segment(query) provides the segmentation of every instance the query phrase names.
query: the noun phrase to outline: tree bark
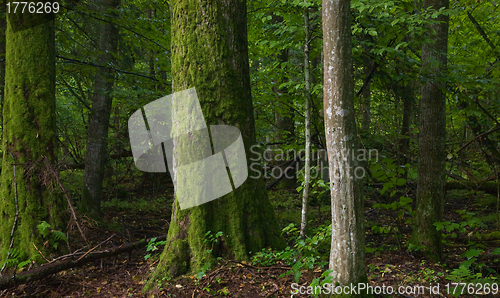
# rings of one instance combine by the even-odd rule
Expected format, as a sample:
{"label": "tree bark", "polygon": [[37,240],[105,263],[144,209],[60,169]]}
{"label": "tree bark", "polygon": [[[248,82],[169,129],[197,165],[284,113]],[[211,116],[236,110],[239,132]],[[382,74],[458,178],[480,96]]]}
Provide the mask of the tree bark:
{"label": "tree bark", "polygon": [[329,0],[323,0],[323,33],[324,65],[324,101],[326,137],[330,177],[332,216],[332,235],[329,267],[332,271],[333,283],[344,285],[355,284],[366,281],[365,264],[365,246],[363,220],[363,200],[361,190],[361,180],[356,178],[355,170],[358,166],[358,161],[352,157],[352,150],[358,150],[354,104],[354,91],[352,53],[350,13],[350,0],[337,1]]}
{"label": "tree bark", "polygon": [[[80,207],[80,212],[98,220],[101,216],[101,202],[103,191],[103,184],[106,159],[108,152],[108,137],[109,125],[112,103],[112,98],[111,94],[114,82],[114,72],[106,68],[100,68],[95,78],[94,89],[91,112],[89,118],[87,142],[86,150],[83,192]],[[100,55],[98,64],[101,65],[114,61],[113,54],[117,49],[119,29],[111,23],[102,23],[101,28],[99,46]],[[120,5],[120,0],[105,0],[103,5],[105,9],[113,10]]]}
{"label": "tree bark", "polygon": [[[410,131],[413,115],[414,99],[415,92],[414,91],[414,85],[412,82],[408,82],[408,83],[395,87],[401,91],[400,98],[403,105],[403,111],[401,127],[401,138],[398,145],[398,163],[400,167],[405,165],[410,161],[409,156],[410,142],[411,138]],[[408,173],[406,170],[402,178],[407,179]]]}
{"label": "tree bark", "polygon": [[[236,126],[241,132],[247,156],[251,156],[250,148],[256,141],[250,85],[246,23],[246,1],[242,0],[213,1],[205,0],[175,0],[171,2],[172,18],[172,66],[173,88],[175,92],[195,87],[204,116],[207,125],[224,124]],[[263,180],[249,177],[243,184],[234,191],[220,198],[192,208],[181,210],[178,201],[174,202],[165,250],[162,254],[158,266],[146,286],[146,290],[156,286],[158,281],[167,276],[173,277],[198,270],[209,261],[212,265],[217,255],[246,261],[250,251],[255,252],[265,247],[283,248],[284,244],[274,213],[266,192]],[[207,231],[214,233],[223,232],[223,236],[214,247],[210,255],[206,254],[207,245],[204,241]]]}
{"label": "tree bark", "polygon": [[[362,121],[361,128],[363,132],[369,134],[370,130],[371,118],[371,79],[365,82],[368,82],[365,84],[361,93],[362,98],[362,102],[361,106],[362,110]],[[373,64],[372,60],[370,56],[368,56],[369,52],[369,48],[365,47],[366,54],[363,60],[364,64],[364,68],[363,71],[365,79],[372,76],[372,72]]]}
{"label": "tree bark", "polygon": [[[6,39],[6,29],[7,25],[6,18],[3,14],[0,18],[0,123],[3,123],[3,106],[4,98],[5,76],[5,61]],[[5,1],[3,1],[1,5],[2,11],[6,11]],[[0,129],[0,139],[2,135],[3,125]]]}
{"label": "tree bark", "polygon": [[310,187],[311,171],[310,167],[311,159],[310,153],[311,149],[311,130],[310,125],[311,121],[310,112],[310,107],[312,99],[311,90],[310,64],[309,61],[309,45],[310,41],[309,22],[309,8],[304,6],[304,17],[303,15],[305,32],[304,57],[305,90],[306,99],[305,110],[305,155],[304,178],[304,184],[302,201],[301,220],[300,237],[304,238],[306,235],[307,218],[308,200]]}
{"label": "tree bark", "polygon": [[[6,47],[6,64],[5,99],[3,103],[3,134],[2,143],[3,151],[0,193],[0,252],[14,248],[22,252],[21,260],[38,255],[33,243],[42,251],[47,251],[43,244],[43,240],[36,226],[43,220],[48,222],[52,228],[61,230],[66,227],[65,201],[59,192],[51,187],[53,174],[44,166],[43,155],[51,162],[55,162],[57,151],[55,102],[55,40],[53,14],[22,14],[7,13]],[[4,260],[9,256],[1,253],[0,260]]]}
{"label": "tree bark", "polygon": [[[442,89],[446,88],[443,80],[446,70],[448,34],[448,16],[440,15],[437,20],[441,23],[430,25],[428,29],[437,32],[430,37],[436,42],[425,44],[422,49],[422,72],[428,81],[421,86],[420,113],[418,179],[416,207],[414,228],[410,242],[421,250],[429,259],[436,260],[441,259],[442,247],[440,231],[435,230],[434,222],[442,221],[444,208],[445,183],[446,179],[445,166],[446,114],[445,116],[446,97]],[[441,7],[448,8],[449,0],[425,0],[423,4],[426,8],[431,6],[438,11]]]}
{"label": "tree bark", "polygon": [[[273,88],[276,98],[280,101],[276,104],[280,107],[279,112],[275,113],[275,122],[278,129],[279,129],[276,138],[276,142],[282,142],[286,144],[290,144],[293,142],[294,136],[293,138],[295,128],[294,125],[294,109],[291,107],[281,103],[284,102],[289,105],[293,105],[293,101],[290,96],[286,87],[279,90],[277,86],[286,81],[286,78],[282,78]],[[280,177],[280,187],[285,188],[296,188],[297,180],[297,174],[296,176],[297,169],[295,161],[291,166],[287,166],[280,169],[284,177]],[[287,63],[289,55],[287,49],[282,50],[278,58],[281,63]],[[279,19],[277,20],[282,22],[282,18],[275,17]],[[281,160],[277,162],[284,162]]]}

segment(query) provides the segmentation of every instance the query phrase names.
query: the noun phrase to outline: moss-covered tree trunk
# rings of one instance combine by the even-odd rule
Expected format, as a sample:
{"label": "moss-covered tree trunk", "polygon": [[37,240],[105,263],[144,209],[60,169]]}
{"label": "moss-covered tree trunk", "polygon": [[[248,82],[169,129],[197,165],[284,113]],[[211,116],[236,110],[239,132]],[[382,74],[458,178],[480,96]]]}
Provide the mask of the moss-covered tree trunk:
{"label": "moss-covered tree trunk", "polygon": [[[12,14],[7,14],[6,49],[6,65],[5,98],[3,105],[3,135],[2,144],[3,152],[0,194],[0,251],[12,247],[20,250],[27,258],[37,254],[34,244],[44,252],[43,241],[36,226],[43,220],[51,224],[52,228],[65,229],[65,202],[57,189],[50,189],[52,177],[42,157],[46,156],[50,163],[56,162],[55,73],[55,41],[53,16],[44,14]],[[4,260],[7,255],[1,254],[0,260]]]}
{"label": "moss-covered tree trunk", "polygon": [[[251,156],[250,148],[256,141],[250,85],[246,23],[246,1],[242,0],[217,1],[199,0],[175,0],[171,2],[172,18],[172,76],[174,93],[195,86],[207,125],[224,124],[236,126],[241,132],[247,157]],[[211,258],[219,256],[241,260],[247,259],[250,251],[255,252],[269,246],[278,248],[284,245],[276,219],[262,180],[249,177],[241,186],[231,193],[215,200],[196,207],[180,210],[178,202],[174,203],[166,246],[159,263],[146,289],[155,285],[155,281],[167,276],[171,277],[198,270]],[[204,252],[207,246],[204,242],[205,235],[208,231],[223,232],[222,238],[214,248],[212,255],[208,259]]]}
{"label": "moss-covered tree trunk", "polygon": [[[99,69],[95,79],[91,113],[89,117],[85,163],[84,180],[84,185],[80,209],[81,212],[93,218],[98,219],[101,215],[101,202],[103,191],[103,184],[106,160],[108,153],[108,132],[112,103],[112,98],[111,94],[114,82],[114,71],[103,67]],[[104,66],[114,61],[113,54],[117,52],[118,36],[119,31],[117,26],[110,22],[105,22],[101,26],[99,45],[100,56],[97,63]],[[113,16],[114,12],[121,0],[104,0],[103,5],[104,9],[108,9]]]}
{"label": "moss-covered tree trunk", "polygon": [[362,186],[360,172],[355,170],[360,166],[356,158],[358,149],[355,118],[354,101],[354,89],[352,55],[350,12],[350,0],[337,1],[331,0],[323,0],[323,39],[324,61],[324,106],[325,128],[330,176],[332,219],[332,234],[329,267],[332,271],[333,283],[337,283],[343,286],[366,281],[364,228],[363,223],[363,199],[361,191]]}
{"label": "moss-covered tree trunk", "polygon": [[[442,247],[440,231],[436,230],[434,223],[443,220],[445,185],[446,177],[445,173],[446,105],[446,99],[443,89],[445,85],[443,78],[446,69],[448,32],[448,16],[442,15],[437,18],[440,23],[430,25],[429,32],[435,31],[435,34],[429,33],[434,42],[425,44],[422,49],[422,73],[427,81],[421,86],[418,164],[418,179],[416,209],[414,227],[411,239],[411,243],[419,248],[429,259],[436,260],[441,258]],[[448,8],[449,0],[424,0],[424,8],[431,7],[437,10],[441,8]]]}
{"label": "moss-covered tree trunk", "polygon": [[[4,97],[5,75],[5,56],[6,42],[5,37],[7,23],[6,22],[6,16],[2,14],[0,17],[0,126],[2,122],[3,124],[2,118],[2,114]],[[5,7],[5,1],[0,4],[4,12],[6,7]],[[0,139],[1,137],[2,128],[0,128]]]}

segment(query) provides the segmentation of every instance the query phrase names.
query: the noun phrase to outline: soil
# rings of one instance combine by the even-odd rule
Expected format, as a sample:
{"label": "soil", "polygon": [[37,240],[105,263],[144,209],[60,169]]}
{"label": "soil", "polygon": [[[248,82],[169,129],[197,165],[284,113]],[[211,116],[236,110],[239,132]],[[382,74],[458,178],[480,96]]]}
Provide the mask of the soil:
{"label": "soil", "polygon": [[[102,259],[79,268],[64,271],[41,280],[21,285],[0,292],[0,297],[117,297],[290,297],[295,277],[287,272],[291,269],[280,263],[269,267],[258,267],[249,263],[230,260],[223,260],[200,280],[194,275],[180,277],[174,280],[166,280],[161,288],[145,294],[142,290],[147,279],[157,262],[159,254],[145,261],[146,249],[141,249],[109,259]],[[390,296],[403,297],[453,297],[446,293],[446,284],[453,290],[452,282],[444,278],[446,271],[457,267],[462,260],[459,256],[466,245],[445,245],[445,257],[447,266],[426,262],[404,249],[398,249],[398,243],[405,240],[404,235],[399,240],[395,235],[371,232],[368,228],[366,241],[374,251],[366,255],[367,273],[370,286],[391,286],[396,290],[401,286],[405,287],[426,286],[425,294],[408,292]],[[117,235],[103,246],[109,247],[165,234],[168,229],[168,221],[165,216],[169,211],[170,202],[167,202],[165,209],[156,212],[136,210],[132,212],[106,208],[105,221],[112,224],[105,228],[87,223],[86,232],[92,243],[99,243],[115,233]],[[453,210],[470,206],[470,198],[454,198],[447,205],[445,219],[450,220],[457,216]],[[366,223],[389,221],[391,217],[379,209],[366,208]],[[319,278],[323,270],[316,268],[302,272],[297,286],[309,286],[315,277]],[[429,286],[434,286],[434,291],[439,284],[439,294],[429,294]],[[81,241],[76,240],[72,245],[76,247],[83,246]],[[312,297],[308,294],[298,294],[291,297]],[[469,297],[469,295],[461,295],[458,297]],[[403,229],[403,235],[409,234]],[[76,231],[74,238],[78,238]]]}

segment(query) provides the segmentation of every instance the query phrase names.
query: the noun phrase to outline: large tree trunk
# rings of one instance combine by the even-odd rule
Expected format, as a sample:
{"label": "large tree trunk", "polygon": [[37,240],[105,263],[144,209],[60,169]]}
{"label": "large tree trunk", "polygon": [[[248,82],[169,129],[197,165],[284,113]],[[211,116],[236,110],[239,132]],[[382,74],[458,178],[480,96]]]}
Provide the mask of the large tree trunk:
{"label": "large tree trunk", "polygon": [[[5,75],[5,60],[6,40],[6,36],[5,36],[7,24],[6,22],[6,18],[3,14],[0,18],[0,123],[3,123],[2,119],[4,97]],[[4,12],[6,7],[4,2],[2,2],[1,7]],[[0,127],[0,138],[1,138],[3,127]]]}
{"label": "large tree trunk", "polygon": [[354,103],[354,92],[350,16],[350,0],[337,1],[329,0],[323,0],[323,28],[324,70],[324,103],[326,136],[330,176],[332,215],[332,237],[329,266],[332,271],[333,283],[344,285],[366,281],[365,264],[365,247],[363,221],[363,200],[361,190],[361,180],[357,178],[355,170],[358,166],[358,161],[352,157],[353,151],[358,149],[356,130]]}
{"label": "large tree trunk", "polygon": [[[175,0],[171,2],[172,16],[172,66],[173,88],[175,92],[195,87],[207,125],[224,124],[236,126],[241,132],[247,156],[250,156],[250,148],[256,141],[250,85],[246,23],[246,1],[242,0],[215,1],[201,0]],[[262,179],[249,178],[234,191],[220,198],[192,208],[181,210],[177,199],[174,204],[166,245],[159,264],[145,289],[150,289],[167,276],[171,277],[198,270],[208,261],[220,256],[243,260],[247,259],[250,251],[255,252],[269,246],[277,248],[283,247],[284,243],[280,235],[280,231]],[[209,231],[215,233],[222,230],[223,236],[214,247],[211,255],[207,255],[206,247],[212,245],[204,243],[205,234]]]}
{"label": "large tree trunk", "polygon": [[[101,202],[103,191],[103,185],[106,157],[108,153],[108,132],[112,103],[111,93],[113,88],[114,80],[114,71],[101,67],[95,77],[94,92],[92,100],[92,109],[89,118],[85,163],[84,180],[84,185],[80,208],[81,212],[93,218],[99,219],[101,215]],[[106,22],[101,25],[99,47],[100,55],[98,65],[105,65],[113,61],[113,53],[117,51],[118,37],[118,28],[114,24]],[[114,9],[120,4],[120,0],[105,0],[103,6],[106,9]]]}
{"label": "large tree trunk", "polygon": [[[428,81],[421,86],[420,115],[419,144],[418,179],[415,222],[411,239],[411,243],[419,248],[429,258],[435,260],[441,259],[442,246],[441,241],[441,233],[435,229],[434,223],[442,220],[444,208],[445,183],[446,179],[445,170],[445,150],[446,128],[445,108],[446,100],[445,95],[442,90],[445,86],[442,77],[445,73],[446,69],[448,33],[448,17],[442,14],[438,19],[440,23],[431,25],[429,29],[437,32],[432,37],[436,43],[427,43],[422,47],[423,74]],[[448,0],[424,0],[424,8],[432,6],[436,11],[443,7],[448,8]]]}
{"label": "large tree trunk", "polygon": [[[55,69],[55,40],[53,15],[20,13],[16,14],[10,13],[7,17],[6,46],[6,66],[5,99],[3,105],[3,136],[2,143],[3,151],[0,196],[0,251],[14,247],[24,253],[23,257],[30,257],[38,254],[33,244],[44,252],[43,240],[36,227],[42,221],[46,221],[55,229],[64,229],[66,225],[64,221],[66,217],[64,200],[57,190],[51,189],[52,177],[50,170],[46,168],[42,157],[46,156],[51,163],[56,161]],[[6,255],[2,254],[0,260],[5,260]]]}

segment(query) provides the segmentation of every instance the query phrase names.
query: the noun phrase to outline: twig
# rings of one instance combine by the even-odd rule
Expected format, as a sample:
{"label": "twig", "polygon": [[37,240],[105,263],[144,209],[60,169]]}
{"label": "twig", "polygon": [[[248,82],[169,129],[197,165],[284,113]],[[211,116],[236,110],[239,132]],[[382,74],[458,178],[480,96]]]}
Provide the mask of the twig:
{"label": "twig", "polygon": [[291,269],[291,267],[281,266],[262,267],[252,266],[254,265],[247,264],[234,260],[229,260],[229,262],[232,262],[244,266],[255,269],[262,270],[270,270],[274,269],[289,270]]}
{"label": "twig", "polygon": [[74,262],[78,262],[79,261],[87,255],[98,247],[110,240],[110,239],[116,235],[117,234],[114,234],[112,235],[105,240],[100,243],[99,244],[88,251],[78,259]]}
{"label": "twig", "polygon": [[465,144],[459,149],[456,152],[457,154],[473,142],[480,138],[481,138],[489,134],[498,130],[500,130],[500,126],[494,126],[494,127],[489,130],[490,131],[484,132],[476,136]]}
{"label": "twig", "polygon": [[[206,277],[208,280],[207,284],[210,284],[212,278],[224,268],[230,261],[226,261],[226,263],[221,266],[221,267],[216,270],[212,272],[208,275],[206,275]],[[201,282],[198,286],[197,285],[193,291],[192,298],[196,297],[195,296],[195,294],[201,284]]]}
{"label": "twig", "polygon": [[34,242],[32,243],[34,247],[40,254],[47,262],[50,262],[43,254],[37,247]]}
{"label": "twig", "polygon": [[81,248],[72,253],[57,257],[48,263],[53,263],[55,262],[66,258],[75,256],[84,254],[84,252],[81,252],[79,251],[83,249]]}
{"label": "twig", "polygon": [[273,291],[268,294],[265,298],[268,298],[272,296],[276,293],[278,292],[279,288],[274,282],[273,285],[275,288]]}
{"label": "twig", "polygon": [[[16,172],[16,168],[14,163],[13,165],[13,177],[14,189],[15,201],[16,213],[14,219],[14,221],[11,232],[11,240],[6,258],[7,259],[9,258],[14,241],[14,237],[15,227],[16,227],[19,214],[18,207],[17,189]],[[2,267],[0,271],[0,277],[1,275],[1,271],[2,273],[6,266],[6,262]],[[13,160],[14,158],[11,152],[10,155]]]}
{"label": "twig", "polygon": [[53,168],[50,164],[46,156],[43,156],[47,165],[51,171],[59,185],[63,192],[66,198],[72,214],[74,218],[76,224],[82,236],[86,243],[88,243],[88,241],[80,225],[74,209],[69,196],[66,190],[60,180],[57,174]]}

